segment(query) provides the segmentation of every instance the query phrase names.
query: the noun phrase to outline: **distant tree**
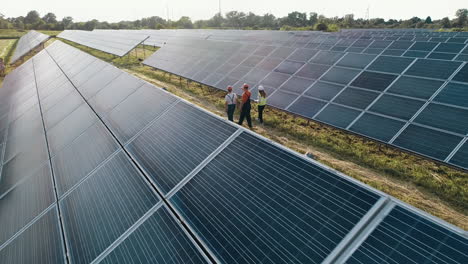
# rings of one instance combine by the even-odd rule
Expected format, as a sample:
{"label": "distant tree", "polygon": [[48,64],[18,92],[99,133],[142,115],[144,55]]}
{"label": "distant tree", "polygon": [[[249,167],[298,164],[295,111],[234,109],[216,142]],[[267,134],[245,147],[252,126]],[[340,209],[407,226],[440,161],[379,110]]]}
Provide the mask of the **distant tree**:
{"label": "distant tree", "polygon": [[316,23],[315,29],[319,31],[326,31],[328,28],[327,24],[322,23],[318,23],[317,25]]}
{"label": "distant tree", "polygon": [[415,28],[424,28],[426,24],[422,21],[419,22],[415,24]]}
{"label": "distant tree", "polygon": [[455,14],[457,18],[456,20],[456,24],[458,27],[462,27],[467,24],[468,20],[468,9],[458,9]]}
{"label": "distant tree", "polygon": [[25,19],[22,17],[19,18],[23,18],[23,19],[14,19],[14,24],[13,24],[15,28],[23,30],[24,28],[25,30],[25,26],[23,22],[24,20]]}
{"label": "distant tree", "polygon": [[223,17],[220,13],[216,13],[212,18],[208,20],[206,24],[207,24],[208,27],[219,28],[221,28],[224,22],[225,21]]}
{"label": "distant tree", "polygon": [[272,28],[277,28],[277,22],[276,17],[272,14],[267,13],[261,17],[260,26],[260,27],[265,28],[274,29]]}
{"label": "distant tree", "polygon": [[373,26],[377,26],[377,27],[381,25],[385,24],[385,20],[382,18],[374,18],[369,20],[369,24]]}
{"label": "distant tree", "polygon": [[431,17],[429,15],[425,20],[425,24],[432,24],[433,22]]}
{"label": "distant tree", "polygon": [[237,28],[242,28],[245,20],[246,14],[242,12],[235,11],[231,11],[227,13],[226,14],[226,24],[228,27]]}
{"label": "distant tree", "polygon": [[450,28],[451,26],[451,22],[449,18],[448,17],[444,17],[441,21],[441,26],[444,28]]}
{"label": "distant tree", "polygon": [[207,26],[207,24],[208,20],[204,21],[206,20],[198,20],[193,23],[194,24],[194,28],[200,29],[208,27]]}
{"label": "distant tree", "polygon": [[57,23],[56,15],[53,13],[47,13],[42,19],[45,23],[49,23],[53,24]]}
{"label": "distant tree", "polygon": [[349,27],[353,27],[354,25],[354,14],[348,14],[344,16],[344,20],[343,22],[344,26]]}
{"label": "distant tree", "polygon": [[41,20],[39,13],[36,11],[35,10],[28,12],[28,13],[24,19],[24,23],[27,24],[34,24]]}
{"label": "distant tree", "polygon": [[41,30],[45,30],[48,29],[45,22],[41,19],[40,18],[37,22],[32,25],[31,29]]}
{"label": "distant tree", "polygon": [[314,12],[310,12],[312,13],[309,13],[309,16],[308,23],[310,26],[314,26],[318,21],[318,14]]}
{"label": "distant tree", "polygon": [[409,20],[414,24],[415,24],[422,21],[419,17],[413,17]]}
{"label": "distant tree", "polygon": [[63,28],[66,29],[70,28],[73,23],[73,18],[69,16],[65,17],[64,17],[61,22],[62,22]]}
{"label": "distant tree", "polygon": [[188,29],[192,29],[193,28],[193,24],[191,20],[188,16],[182,16],[179,20],[175,22],[177,27],[180,28]]}
{"label": "distant tree", "polygon": [[166,21],[162,18],[157,16],[152,16],[154,17],[150,17],[145,20],[146,19],[142,19],[142,25],[144,25],[146,21],[146,27],[152,29],[156,29],[158,24],[166,25]]}
{"label": "distant tree", "polygon": [[251,12],[249,12],[245,17],[244,26],[247,27],[253,28],[257,28],[259,27],[261,23],[262,17],[259,16]]}
{"label": "distant tree", "polygon": [[308,22],[306,13],[302,13],[295,11],[290,13],[289,13],[286,18],[282,20],[282,25],[286,25],[294,27],[303,27],[307,26]]}
{"label": "distant tree", "polygon": [[84,23],[84,24],[82,29],[90,31],[94,30],[97,26],[99,22],[98,20],[94,19],[92,20]]}

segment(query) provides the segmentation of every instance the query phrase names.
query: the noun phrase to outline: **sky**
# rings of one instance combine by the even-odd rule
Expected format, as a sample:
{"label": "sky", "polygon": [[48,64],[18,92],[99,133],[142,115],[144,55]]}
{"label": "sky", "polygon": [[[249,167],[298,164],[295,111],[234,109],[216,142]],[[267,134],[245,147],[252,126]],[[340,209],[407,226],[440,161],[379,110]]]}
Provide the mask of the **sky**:
{"label": "sky", "polygon": [[[0,7],[0,12],[7,17],[25,16],[29,10],[37,10],[41,16],[48,12],[53,12],[60,19],[66,16],[72,16],[75,22],[96,19],[101,21],[116,22],[123,20],[136,20],[144,17],[157,16],[176,20],[185,15],[190,17],[194,20],[211,18],[219,9],[219,0],[92,0],[76,0],[72,1],[58,0],[2,0]],[[447,16],[453,18],[457,9],[468,8],[468,0],[447,0],[443,1],[427,0],[328,0],[322,1],[310,0],[221,0],[221,13],[234,10],[259,14],[271,13],[278,17],[286,16],[290,12],[294,11],[307,12],[314,12],[330,17],[348,14],[354,14],[356,18],[365,17],[368,6],[370,19],[377,17],[387,19],[391,18],[400,19],[406,19],[416,16],[423,18],[430,16],[434,19],[439,19]]]}

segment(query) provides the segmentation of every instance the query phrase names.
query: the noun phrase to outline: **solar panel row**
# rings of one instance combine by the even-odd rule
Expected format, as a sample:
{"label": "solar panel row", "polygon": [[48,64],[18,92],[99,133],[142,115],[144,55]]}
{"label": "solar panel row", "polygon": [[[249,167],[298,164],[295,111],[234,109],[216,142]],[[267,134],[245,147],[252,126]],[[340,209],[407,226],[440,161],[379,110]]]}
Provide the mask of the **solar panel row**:
{"label": "solar panel row", "polygon": [[[333,40],[333,44],[321,34],[303,39],[297,39],[288,46],[259,45],[205,40],[188,40],[174,41],[160,49],[146,60],[144,64],[223,90],[229,85],[240,88],[243,83],[250,83],[255,100],[258,85],[262,85],[267,92],[269,105],[315,120],[357,133],[422,155],[466,169],[468,162],[468,156],[464,155],[468,132],[468,106],[464,102],[468,101],[468,64],[463,61],[468,50],[468,44],[407,41],[354,40],[350,41]],[[415,58],[407,52],[425,49],[430,44],[425,58]],[[441,54],[450,55],[450,59],[433,59],[430,54]],[[339,46],[344,51],[335,51]]]}
{"label": "solar panel row", "polygon": [[31,51],[43,43],[48,39],[49,39],[49,36],[33,30],[30,30],[29,32],[21,37],[18,42],[15,50],[11,59],[11,63],[14,63]]}
{"label": "solar panel row", "polygon": [[75,30],[66,30],[61,33],[57,37],[74,42],[89,47],[111,54],[121,57],[127,54],[148,38],[148,35],[132,34],[127,34],[123,35],[115,32],[98,32]]}
{"label": "solar panel row", "polygon": [[329,40],[337,40],[360,39],[364,40],[368,39],[379,40],[396,41],[400,40],[405,41],[427,41],[457,43],[465,43],[468,37],[467,32],[437,32],[429,30],[376,30],[342,31],[338,33],[328,33],[305,31],[278,31],[256,30],[225,30],[207,29],[191,30],[182,29],[176,30],[165,29],[161,30],[95,30],[93,32],[118,34],[126,36],[137,35],[151,36],[144,43],[148,45],[161,47],[174,41],[182,39],[204,39],[222,41],[229,41],[256,44],[275,45],[281,45],[278,43],[289,43],[291,38],[303,38],[314,35],[321,35],[322,38]]}
{"label": "solar panel row", "polygon": [[[18,112],[34,95],[38,101],[28,108],[39,110],[37,118],[44,125],[38,136],[47,142],[45,162],[35,166],[35,173],[21,177],[2,173],[0,187],[8,179],[19,180],[18,184],[1,193],[6,199],[0,199],[0,209],[19,214],[11,208],[17,205],[34,218],[26,218],[19,230],[13,230],[7,219],[12,216],[1,216],[1,231],[6,242],[0,242],[0,263],[62,263],[65,255],[74,263],[125,263],[132,262],[201,263],[213,260],[223,263],[276,263],[280,262],[319,263],[334,254],[347,260],[361,260],[368,247],[366,242],[377,237],[385,244],[395,241],[413,251],[400,251],[405,257],[415,261],[423,251],[410,243],[416,243],[425,250],[429,246],[436,258],[428,258],[428,264],[442,258],[465,262],[468,245],[466,232],[447,225],[327,168],[221,119],[89,55],[57,41],[7,77],[0,98],[10,105],[5,123],[11,127],[10,116],[17,114],[19,120],[25,115]],[[394,247],[392,243],[388,251],[381,249],[379,258],[392,260]],[[393,230],[388,231],[386,220],[397,229],[406,232],[406,237],[395,236]],[[385,207],[397,221],[403,221],[409,226],[395,225],[393,220],[383,215]],[[369,230],[363,241],[356,241],[353,236],[365,228]],[[442,238],[436,241],[425,239],[438,229]],[[12,136],[30,131],[16,124]],[[358,243],[355,251],[344,252],[352,243]],[[34,164],[19,162],[22,168],[31,168]],[[414,225],[407,221],[406,215],[410,215]],[[75,95],[81,103],[73,102]],[[12,143],[7,139],[6,148]]]}

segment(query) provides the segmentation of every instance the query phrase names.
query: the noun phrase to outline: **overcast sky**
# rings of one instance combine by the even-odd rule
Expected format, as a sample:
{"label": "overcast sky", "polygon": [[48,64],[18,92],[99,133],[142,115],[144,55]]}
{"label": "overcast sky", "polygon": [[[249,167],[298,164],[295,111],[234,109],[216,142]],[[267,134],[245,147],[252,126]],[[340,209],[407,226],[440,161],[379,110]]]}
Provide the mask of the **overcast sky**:
{"label": "overcast sky", "polygon": [[[25,16],[28,11],[37,10],[41,16],[48,12],[54,12],[60,20],[63,16],[72,16],[75,22],[96,19],[101,21],[116,22],[123,20],[133,20],[156,15],[164,18],[177,19],[185,14],[194,20],[211,18],[218,10],[218,0],[92,0],[76,0],[72,1],[60,0],[2,0],[0,7],[0,12],[9,17]],[[271,13],[279,17],[284,16],[291,11],[314,12],[328,16],[341,16],[352,13],[357,17],[365,17],[367,7],[369,6],[370,17],[405,19],[415,16],[423,18],[430,16],[434,19],[439,19],[443,17],[454,17],[455,11],[461,8],[468,8],[468,0],[447,0],[443,1],[427,0],[325,0],[319,1],[307,0],[221,0],[221,8],[223,13],[233,10],[248,12],[250,11],[258,14]]]}

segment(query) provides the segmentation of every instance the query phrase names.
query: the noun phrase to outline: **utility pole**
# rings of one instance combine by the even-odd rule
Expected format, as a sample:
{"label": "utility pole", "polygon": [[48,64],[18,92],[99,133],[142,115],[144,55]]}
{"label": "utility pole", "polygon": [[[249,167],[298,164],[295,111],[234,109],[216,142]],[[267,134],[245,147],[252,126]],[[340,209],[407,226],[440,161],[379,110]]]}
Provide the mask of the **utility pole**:
{"label": "utility pole", "polygon": [[166,10],[167,20],[169,23],[169,5],[170,4],[166,3]]}
{"label": "utility pole", "polygon": [[365,18],[367,21],[368,23],[370,18],[369,15],[370,17],[369,11],[370,7],[369,4],[366,10],[366,13]]}
{"label": "utility pole", "polygon": [[221,14],[221,0],[218,0],[219,10],[219,14],[221,17],[222,12]]}

